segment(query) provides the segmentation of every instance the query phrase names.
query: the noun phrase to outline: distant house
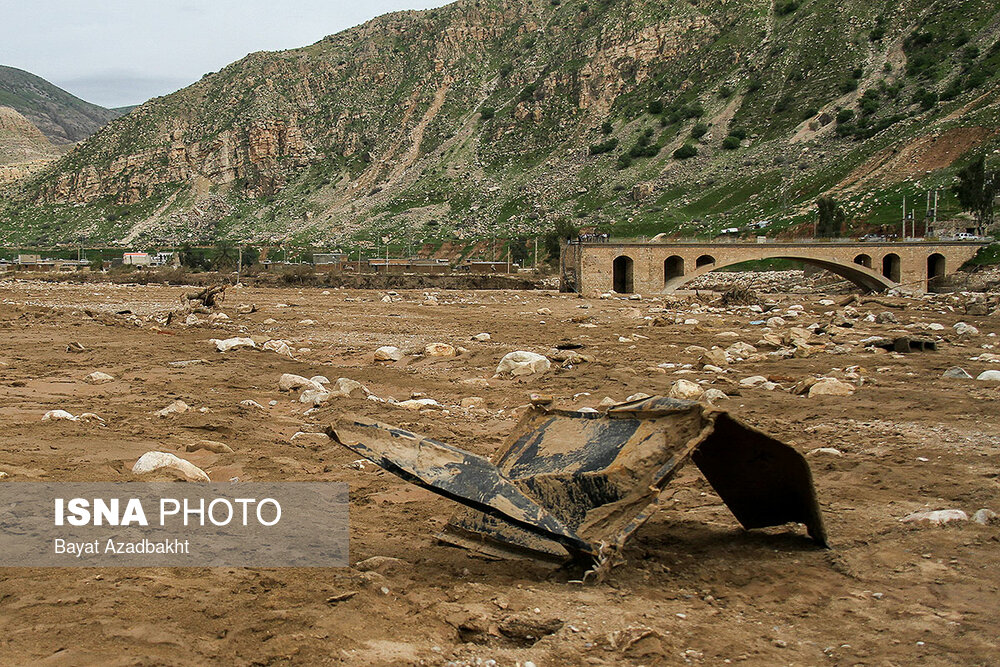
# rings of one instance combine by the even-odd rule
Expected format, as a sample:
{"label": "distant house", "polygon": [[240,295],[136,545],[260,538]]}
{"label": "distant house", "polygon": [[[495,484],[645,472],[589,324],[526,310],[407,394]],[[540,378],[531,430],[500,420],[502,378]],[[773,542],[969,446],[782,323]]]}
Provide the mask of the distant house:
{"label": "distant house", "polygon": [[123,265],[142,266],[150,266],[153,262],[153,257],[151,257],[149,253],[139,252],[127,252],[123,254],[122,261]]}
{"label": "distant house", "polygon": [[36,254],[32,254],[18,253],[16,263],[22,266],[31,266],[38,265],[41,261],[40,255]]}

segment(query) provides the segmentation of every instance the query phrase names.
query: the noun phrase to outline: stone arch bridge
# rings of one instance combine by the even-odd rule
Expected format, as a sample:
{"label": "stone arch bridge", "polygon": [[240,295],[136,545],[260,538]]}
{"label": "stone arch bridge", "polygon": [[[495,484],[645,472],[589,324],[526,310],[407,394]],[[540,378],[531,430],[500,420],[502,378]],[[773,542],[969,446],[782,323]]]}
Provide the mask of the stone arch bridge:
{"label": "stone arch bridge", "polygon": [[953,272],[972,257],[985,242],[852,242],[833,242],[812,241],[783,243],[605,242],[571,242],[564,245],[561,260],[562,287],[591,297],[606,292],[654,294],[672,292],[705,273],[753,260],[774,259],[790,259],[829,270],[872,292],[898,287],[919,293],[927,290],[929,282]]}

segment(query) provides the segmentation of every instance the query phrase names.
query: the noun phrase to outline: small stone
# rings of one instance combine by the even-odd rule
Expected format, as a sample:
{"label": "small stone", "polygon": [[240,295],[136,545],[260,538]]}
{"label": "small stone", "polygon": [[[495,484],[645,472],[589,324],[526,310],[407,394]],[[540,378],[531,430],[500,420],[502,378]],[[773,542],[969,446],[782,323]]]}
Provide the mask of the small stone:
{"label": "small stone", "polygon": [[828,447],[820,447],[809,451],[806,455],[810,457],[824,455],[834,456],[839,457],[843,456],[842,452],[836,448]]}
{"label": "small stone", "polygon": [[364,385],[359,382],[349,378],[338,378],[331,390],[331,394],[348,397],[362,397],[367,396],[370,392]]}
{"label": "small stone", "polygon": [[483,378],[467,378],[459,381],[459,384],[470,387],[478,389],[488,389],[490,385],[489,386],[489,381]]}
{"label": "small stone", "polygon": [[233,453],[232,448],[226,444],[221,442],[210,440],[201,440],[195,443],[189,444],[185,447],[187,452],[192,452],[200,450],[205,450],[217,453]]}
{"label": "small stone", "polygon": [[100,371],[96,371],[87,375],[84,379],[84,381],[90,384],[101,384],[114,381],[114,377],[106,373]]}
{"label": "small stone", "polygon": [[943,378],[962,379],[972,379],[972,376],[962,368],[957,366],[953,366],[945,371],[942,375]]}
{"label": "small stone", "polygon": [[244,399],[246,400],[240,401],[239,405],[244,408],[254,409],[258,409],[264,411],[266,410],[263,405],[251,399]]}
{"label": "small stone", "polygon": [[940,525],[951,522],[958,521],[967,521],[969,517],[964,511],[956,509],[942,510],[915,512],[908,515],[899,521],[906,523],[929,523],[935,525]]}
{"label": "small stone", "polygon": [[441,408],[442,406],[436,400],[428,398],[419,398],[417,399],[411,399],[394,404],[405,409],[418,410],[432,408]]}
{"label": "small stone", "polygon": [[188,480],[193,481],[211,482],[209,476],[202,470],[193,464],[170,453],[151,451],[144,454],[137,460],[132,469],[133,474],[145,474],[159,469],[166,468],[178,471]]}
{"label": "small stone", "polygon": [[330,392],[323,388],[309,388],[300,393],[299,400],[302,403],[317,406],[321,405],[331,398],[331,392]]}
{"label": "small stone", "polygon": [[552,310],[546,307],[542,307],[542,308],[537,309],[536,313],[540,315],[550,315],[552,314]]}
{"label": "small stone", "polygon": [[766,326],[772,328],[781,327],[786,324],[786,320],[777,316],[766,319]]}
{"label": "small stone", "polygon": [[972,517],[972,521],[983,525],[987,525],[998,522],[999,517],[996,512],[986,508],[982,508],[975,512]]}
{"label": "small stone", "polygon": [[491,334],[483,332],[485,333],[480,333],[473,336],[472,339],[473,340],[481,342],[486,342],[491,340]]}
{"label": "small stone", "polygon": [[156,412],[155,414],[160,417],[167,417],[171,415],[185,413],[191,409],[187,404],[180,400],[176,400],[164,408]]}
{"label": "small stone", "polygon": [[382,346],[375,351],[374,356],[374,360],[377,362],[390,361],[394,362],[399,361],[403,358],[403,353],[400,348],[392,346]]}
{"label": "small stone", "polygon": [[479,408],[484,406],[485,401],[482,397],[474,396],[466,397],[461,399],[460,404],[462,408]]}

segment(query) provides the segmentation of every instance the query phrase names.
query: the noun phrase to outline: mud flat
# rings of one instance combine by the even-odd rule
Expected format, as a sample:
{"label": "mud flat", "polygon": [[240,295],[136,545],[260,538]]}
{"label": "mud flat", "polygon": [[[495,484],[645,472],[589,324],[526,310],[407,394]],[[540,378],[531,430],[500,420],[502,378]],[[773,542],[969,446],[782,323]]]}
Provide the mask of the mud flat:
{"label": "mud flat", "polygon": [[[213,481],[341,481],[351,485],[351,569],[3,569],[0,585],[0,660],[5,664],[203,664],[496,665],[817,664],[991,664],[1000,656],[995,610],[1000,606],[1000,525],[970,519],[978,509],[1000,510],[1000,382],[974,378],[1000,367],[1000,322],[995,294],[847,300],[846,294],[765,294],[740,306],[720,307],[717,296],[590,300],[544,291],[367,291],[327,288],[230,288],[220,310],[165,321],[188,287],[0,282],[0,485],[28,481],[128,481],[135,461],[148,450],[170,451],[203,469]],[[531,393],[552,394],[557,406],[593,408],[637,394],[668,395],[682,379],[726,395],[713,403],[807,454],[832,548],[816,548],[800,525],[745,532],[693,465],[681,470],[672,499],[627,543],[622,563],[602,583],[573,584],[576,574],[538,562],[488,559],[434,539],[458,505],[407,483],[314,434],[346,412],[392,424],[483,455],[491,454],[514,427]],[[314,409],[277,385],[285,374],[357,380],[365,389],[331,396]],[[493,377],[501,357],[518,349],[548,356],[552,366],[546,373]],[[936,342],[937,351],[893,352],[870,344],[905,337]],[[940,525],[903,518],[931,510],[962,510],[969,518]],[[266,350],[239,347],[220,353],[211,338],[285,342]],[[41,420],[53,409],[97,414],[101,420]],[[374,362],[374,352],[384,346],[399,348],[399,361]],[[453,347],[455,356],[425,354],[433,342]],[[204,439],[227,444],[224,448],[186,450]],[[942,377],[956,365],[973,377]],[[179,400],[190,409],[156,415]]]}

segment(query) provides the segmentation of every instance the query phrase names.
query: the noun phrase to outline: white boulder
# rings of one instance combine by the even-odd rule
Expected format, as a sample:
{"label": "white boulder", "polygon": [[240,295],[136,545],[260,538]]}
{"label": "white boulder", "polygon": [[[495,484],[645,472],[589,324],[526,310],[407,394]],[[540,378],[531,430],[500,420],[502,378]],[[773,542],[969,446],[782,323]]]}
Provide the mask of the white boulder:
{"label": "white boulder", "polygon": [[144,454],[137,460],[132,469],[133,474],[142,474],[165,468],[176,470],[182,474],[187,479],[191,481],[211,482],[209,476],[202,470],[193,464],[170,453],[155,451],[151,451]]}

